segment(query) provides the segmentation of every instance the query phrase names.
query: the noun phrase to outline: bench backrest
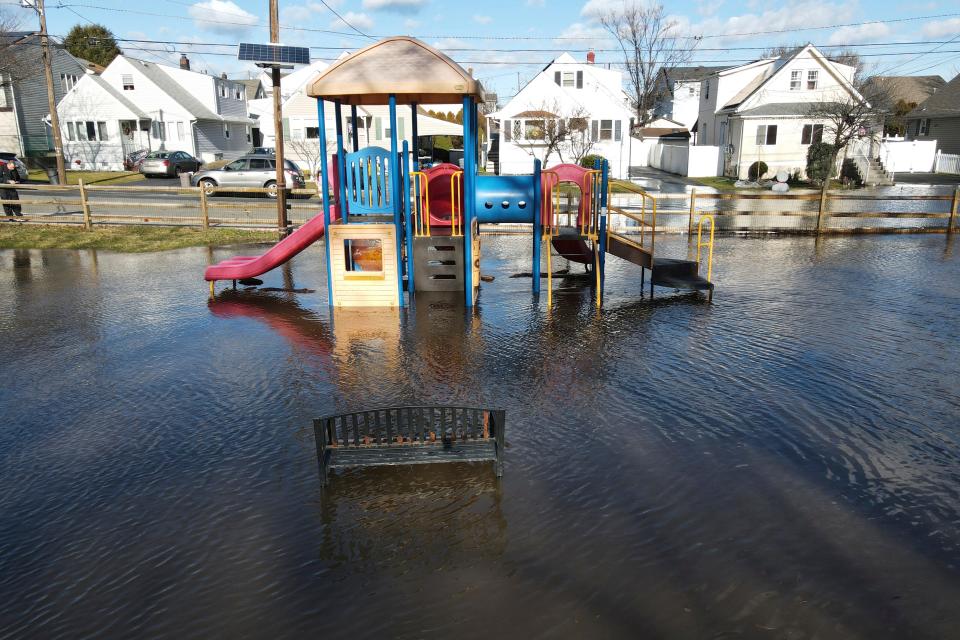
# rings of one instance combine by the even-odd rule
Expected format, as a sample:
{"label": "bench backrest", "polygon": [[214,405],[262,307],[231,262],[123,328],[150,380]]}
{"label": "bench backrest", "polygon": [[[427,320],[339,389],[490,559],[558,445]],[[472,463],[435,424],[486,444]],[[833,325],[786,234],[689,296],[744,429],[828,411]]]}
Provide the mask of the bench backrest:
{"label": "bench backrest", "polygon": [[502,445],[505,419],[505,411],[499,410],[465,407],[435,406],[412,406],[410,407],[382,408],[319,418],[315,424],[321,447],[357,447],[367,445],[390,445],[439,443],[462,440],[495,440]]}

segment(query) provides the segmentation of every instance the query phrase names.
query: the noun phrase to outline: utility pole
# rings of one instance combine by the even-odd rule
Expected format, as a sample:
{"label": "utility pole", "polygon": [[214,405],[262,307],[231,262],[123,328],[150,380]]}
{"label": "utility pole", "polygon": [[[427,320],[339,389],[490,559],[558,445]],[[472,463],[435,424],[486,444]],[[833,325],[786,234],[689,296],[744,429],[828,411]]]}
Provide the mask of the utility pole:
{"label": "utility pole", "polygon": [[[277,202],[277,211],[278,227],[281,238],[287,234],[286,192],[283,130],[282,125],[280,68],[277,64],[272,69],[272,92],[274,119]],[[279,33],[278,0],[270,0],[269,5],[270,37],[271,43],[279,44]],[[318,126],[324,126],[323,122]]]}
{"label": "utility pole", "polygon": [[52,134],[54,142],[58,182],[66,185],[66,180],[63,147],[55,96],[52,69],[52,58],[50,52],[45,15],[44,0],[35,0],[33,7],[39,16],[41,48],[42,58],[46,82]]}

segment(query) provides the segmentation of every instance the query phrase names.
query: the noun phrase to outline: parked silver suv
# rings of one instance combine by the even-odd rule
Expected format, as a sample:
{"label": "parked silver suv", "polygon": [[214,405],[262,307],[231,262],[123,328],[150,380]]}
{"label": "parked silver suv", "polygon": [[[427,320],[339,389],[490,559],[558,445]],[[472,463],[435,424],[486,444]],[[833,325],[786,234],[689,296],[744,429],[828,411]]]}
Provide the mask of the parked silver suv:
{"label": "parked silver suv", "polygon": [[[276,197],[276,169],[275,158],[261,155],[248,155],[233,161],[219,169],[200,171],[193,176],[191,182],[193,186],[201,186],[207,189],[218,187],[228,191],[230,187],[260,187],[273,188],[272,192],[268,192],[269,197]],[[289,160],[284,160],[286,177],[285,182],[288,187],[298,189],[304,188],[305,184],[303,173],[295,163]]]}

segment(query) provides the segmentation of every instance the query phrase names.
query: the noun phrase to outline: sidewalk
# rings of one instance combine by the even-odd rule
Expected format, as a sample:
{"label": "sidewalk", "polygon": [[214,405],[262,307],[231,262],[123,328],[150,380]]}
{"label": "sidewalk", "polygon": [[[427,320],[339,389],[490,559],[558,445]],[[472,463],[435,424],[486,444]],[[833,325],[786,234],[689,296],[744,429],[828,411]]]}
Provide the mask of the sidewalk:
{"label": "sidewalk", "polygon": [[902,172],[894,174],[894,182],[900,184],[943,185],[949,186],[954,185],[960,186],[960,175],[953,174],[931,173],[910,173]]}

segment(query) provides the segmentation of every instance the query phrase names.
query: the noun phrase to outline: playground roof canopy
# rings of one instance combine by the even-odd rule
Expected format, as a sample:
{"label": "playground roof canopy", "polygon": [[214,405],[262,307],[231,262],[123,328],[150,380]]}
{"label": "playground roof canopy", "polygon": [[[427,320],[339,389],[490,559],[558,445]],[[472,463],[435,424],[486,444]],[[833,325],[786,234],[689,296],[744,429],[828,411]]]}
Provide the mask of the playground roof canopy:
{"label": "playground roof canopy", "polygon": [[416,39],[404,35],[381,40],[334,63],[306,86],[307,96],[340,101],[344,104],[357,105],[387,104],[392,93],[400,104],[440,104],[460,102],[463,97],[470,95],[482,101],[482,85],[459,65],[443,53]]}

